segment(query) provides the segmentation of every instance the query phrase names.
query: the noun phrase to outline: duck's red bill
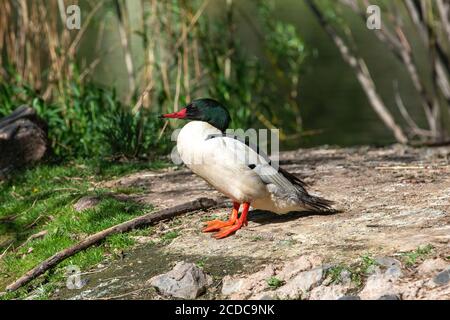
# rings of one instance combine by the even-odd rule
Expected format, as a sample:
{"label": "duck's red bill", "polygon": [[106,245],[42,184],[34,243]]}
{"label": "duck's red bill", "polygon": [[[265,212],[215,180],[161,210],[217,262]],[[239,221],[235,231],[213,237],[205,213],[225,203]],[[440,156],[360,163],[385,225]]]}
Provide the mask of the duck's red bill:
{"label": "duck's red bill", "polygon": [[161,116],[164,118],[181,119],[185,119],[187,115],[187,108],[183,109],[178,112],[173,113],[169,114],[165,114]]}

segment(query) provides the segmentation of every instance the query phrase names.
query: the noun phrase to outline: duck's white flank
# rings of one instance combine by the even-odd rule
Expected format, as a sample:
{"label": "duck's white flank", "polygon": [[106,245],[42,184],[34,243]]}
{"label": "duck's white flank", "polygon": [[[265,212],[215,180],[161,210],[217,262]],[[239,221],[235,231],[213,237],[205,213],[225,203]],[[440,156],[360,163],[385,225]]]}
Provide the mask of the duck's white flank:
{"label": "duck's white flank", "polygon": [[248,202],[256,209],[271,211],[275,213],[282,214],[294,211],[305,211],[313,209],[301,198],[305,196],[315,199],[307,194],[301,195],[296,187],[285,177],[271,166],[265,159],[239,140],[228,137],[217,137],[210,139],[211,135],[222,135],[221,131],[205,122],[193,121],[184,126],[179,134],[177,142],[177,148],[183,162],[195,173],[201,177],[218,190],[234,201],[240,203]]}

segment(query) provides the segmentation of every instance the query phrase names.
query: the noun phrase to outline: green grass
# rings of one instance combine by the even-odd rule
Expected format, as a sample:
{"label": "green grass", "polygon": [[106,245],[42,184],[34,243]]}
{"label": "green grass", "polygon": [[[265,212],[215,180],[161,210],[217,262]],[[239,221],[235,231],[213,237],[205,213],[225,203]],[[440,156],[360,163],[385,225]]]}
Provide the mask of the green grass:
{"label": "green grass", "polygon": [[195,263],[197,267],[204,269],[202,268],[204,268],[206,263],[208,259],[208,257],[203,257],[201,258]]}
{"label": "green grass", "polygon": [[273,276],[266,280],[267,284],[271,290],[274,290],[284,285],[285,283],[285,282]]}
{"label": "green grass", "polygon": [[420,247],[413,251],[412,252],[402,253],[401,256],[403,259],[403,261],[407,267],[411,267],[413,266],[419,261],[425,258],[433,252],[434,247],[431,245],[426,245]]}
{"label": "green grass", "polygon": [[329,277],[331,279],[331,283],[336,284],[338,284],[342,282],[341,276],[342,272],[346,270],[349,271],[347,267],[343,265],[337,265],[327,269],[327,270],[325,278]]}
{"label": "green grass", "polygon": [[353,284],[358,288],[362,286],[364,280],[370,272],[371,268],[379,265],[372,256],[368,254],[363,254],[359,261],[354,264],[350,265],[340,264],[334,266],[330,268],[326,271],[326,278],[330,278],[332,284],[339,284],[343,282],[341,276],[343,271],[348,271],[350,275],[350,279]]}
{"label": "green grass", "polygon": [[[11,282],[53,254],[74,244],[89,235],[148,212],[153,208],[130,202],[123,202],[107,196],[101,196],[112,191],[97,186],[101,181],[108,180],[145,169],[158,169],[167,165],[163,163],[110,163],[102,161],[75,161],[57,165],[44,164],[32,169],[13,173],[13,179],[0,183],[0,255],[7,250],[0,262],[0,293]],[[79,253],[64,261],[55,268],[16,293],[7,295],[2,298],[15,298],[22,297],[34,289],[40,292],[39,297],[46,298],[52,291],[56,284],[64,279],[64,267],[68,265],[76,265],[85,270],[101,262],[107,253],[125,249],[135,244],[132,237],[143,232],[134,231],[130,233],[111,236],[102,244]],[[77,213],[73,208],[73,204],[82,197],[90,195],[99,196],[102,200],[96,207]],[[28,241],[29,237],[44,230],[48,233],[42,238]],[[174,234],[166,237],[174,238]]]}
{"label": "green grass", "polygon": [[361,263],[361,269],[366,275],[370,270],[370,269],[379,265],[375,260],[373,257],[368,254],[364,254],[361,258],[362,262]]}
{"label": "green grass", "polygon": [[164,244],[168,244],[172,242],[172,240],[176,239],[179,235],[180,234],[176,231],[170,231],[166,233],[161,237],[161,239]]}

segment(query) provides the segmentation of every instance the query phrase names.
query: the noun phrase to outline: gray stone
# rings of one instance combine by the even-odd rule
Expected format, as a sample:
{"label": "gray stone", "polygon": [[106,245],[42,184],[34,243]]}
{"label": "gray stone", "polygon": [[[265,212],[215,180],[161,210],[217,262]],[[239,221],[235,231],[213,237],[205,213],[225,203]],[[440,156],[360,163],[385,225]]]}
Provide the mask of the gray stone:
{"label": "gray stone", "polygon": [[296,299],[300,297],[304,297],[305,294],[320,283],[322,279],[323,275],[323,268],[317,268],[312,270],[303,272],[299,274],[290,280],[283,286],[276,290],[276,294],[279,298],[284,299]]}
{"label": "gray stone", "polygon": [[384,296],[389,295],[393,295],[397,294],[396,289],[394,285],[396,281],[401,275],[401,270],[399,273],[398,267],[394,266],[384,272],[378,271],[370,276],[367,280],[366,285],[360,293],[360,297],[364,300],[376,300]]}
{"label": "gray stone", "polygon": [[389,268],[393,266],[396,266],[401,267],[401,263],[399,260],[389,257],[379,257],[375,258],[375,260],[376,263],[387,268]]}
{"label": "gray stone", "polygon": [[251,297],[250,300],[263,300],[261,301],[267,300],[265,301],[272,300],[276,300],[277,298],[273,292],[264,292],[260,293]]}
{"label": "gray stone", "polygon": [[301,272],[320,266],[322,263],[322,257],[315,255],[303,255],[295,260],[287,263],[283,268],[276,276],[280,279],[286,281],[292,278]]}
{"label": "gray stone", "polygon": [[222,293],[223,295],[227,295],[227,296],[238,292],[241,291],[245,284],[245,280],[243,279],[235,279],[230,276],[226,276],[223,280]]}
{"label": "gray stone", "polygon": [[367,268],[366,273],[368,275],[379,273],[381,272],[380,266],[376,265],[372,265]]}
{"label": "gray stone", "polygon": [[204,273],[202,269],[198,268],[195,264],[183,262],[179,262],[172,270],[165,274],[159,275],[150,279],[149,281],[150,285],[156,287],[160,293],[177,298],[194,299],[205,293],[207,287],[211,282],[211,278]]}
{"label": "gray stone", "polygon": [[338,300],[342,297],[345,296],[349,289],[349,287],[345,285],[339,284],[335,285],[328,285],[330,286],[321,285],[313,289],[312,290],[310,294],[309,300]]}
{"label": "gray stone", "polygon": [[340,279],[343,285],[348,285],[350,284],[352,280],[351,279],[351,272],[347,270],[343,270],[340,275]]}
{"label": "gray stone", "polygon": [[393,295],[387,294],[389,295],[384,295],[379,298],[378,300],[400,300],[400,299],[397,295]]}
{"label": "gray stone", "polygon": [[243,277],[229,276],[225,276],[222,281],[223,283],[222,290],[222,294],[226,296],[233,300],[252,299],[257,299],[258,294],[262,292],[268,288],[267,280],[271,277],[275,275],[275,269],[273,265],[267,265],[265,268],[253,274]]}
{"label": "gray stone", "polygon": [[344,296],[338,299],[339,300],[360,300],[362,299],[358,296]]}
{"label": "gray stone", "polygon": [[436,258],[438,259],[428,259],[423,262],[418,268],[418,270],[419,274],[424,275],[431,274],[442,271],[448,268],[449,267],[449,263],[444,260],[440,258]]}
{"label": "gray stone", "polygon": [[450,281],[450,269],[441,272],[434,277],[433,279],[434,283],[440,286],[442,286],[448,284]]}
{"label": "gray stone", "polygon": [[392,265],[392,266],[388,268],[385,272],[386,275],[396,279],[402,276],[403,274],[403,273],[400,266],[396,265]]}

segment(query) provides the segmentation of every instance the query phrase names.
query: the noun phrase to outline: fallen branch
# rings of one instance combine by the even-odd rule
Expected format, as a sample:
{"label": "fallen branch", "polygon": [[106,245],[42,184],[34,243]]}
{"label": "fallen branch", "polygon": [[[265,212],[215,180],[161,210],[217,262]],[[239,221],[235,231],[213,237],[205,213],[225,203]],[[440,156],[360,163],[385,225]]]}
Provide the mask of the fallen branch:
{"label": "fallen branch", "polygon": [[199,210],[207,210],[220,204],[220,201],[206,198],[201,198],[194,201],[186,203],[170,208],[161,210],[155,213],[150,213],[120,224],[114,226],[94,234],[90,236],[73,246],[59,252],[47,259],[24,275],[6,288],[8,292],[15,291],[32,280],[46,272],[48,270],[67,258],[98,243],[111,235],[122,233],[141,227],[153,224],[160,221],[170,219],[191,212]]}
{"label": "fallen branch", "polygon": [[416,147],[443,147],[450,146],[450,140],[446,140],[442,141],[434,142],[429,142],[419,143],[421,142],[415,143],[411,143],[411,146]]}
{"label": "fallen branch", "polygon": [[0,223],[8,223],[12,222],[18,218],[16,217],[20,216],[17,214],[16,215],[12,215],[8,216],[0,217]]}
{"label": "fallen branch", "polygon": [[12,246],[12,242],[4,251],[0,256],[0,261],[1,261],[11,247]]}
{"label": "fallen branch", "polygon": [[45,237],[48,233],[48,231],[46,230],[44,230],[40,232],[32,235],[22,244],[15,250],[17,250],[25,246],[32,241],[38,239]]}

